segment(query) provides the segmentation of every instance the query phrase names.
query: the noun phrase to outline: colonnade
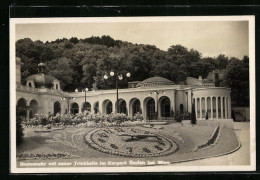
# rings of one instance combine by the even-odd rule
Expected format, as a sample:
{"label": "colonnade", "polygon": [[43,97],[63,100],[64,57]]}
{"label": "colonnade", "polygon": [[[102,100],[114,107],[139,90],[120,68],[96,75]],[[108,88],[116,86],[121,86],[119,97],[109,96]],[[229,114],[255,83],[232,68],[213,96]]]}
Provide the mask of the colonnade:
{"label": "colonnade", "polygon": [[214,97],[216,96],[213,96],[209,97],[199,97],[193,98],[193,103],[195,104],[195,108],[196,118],[200,120],[208,118],[209,119],[231,119],[231,99],[230,97],[222,96]]}

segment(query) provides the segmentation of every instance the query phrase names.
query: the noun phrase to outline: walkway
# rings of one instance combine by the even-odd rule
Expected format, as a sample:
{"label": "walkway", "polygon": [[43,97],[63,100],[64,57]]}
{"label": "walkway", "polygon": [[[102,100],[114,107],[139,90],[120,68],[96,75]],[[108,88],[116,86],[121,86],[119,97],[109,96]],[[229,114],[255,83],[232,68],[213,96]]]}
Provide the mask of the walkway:
{"label": "walkway", "polygon": [[192,161],[179,163],[172,164],[170,165],[179,166],[191,166],[216,165],[214,166],[223,165],[249,165],[250,163],[250,148],[249,150],[250,144],[249,140],[250,134],[250,126],[249,122],[235,122],[234,126],[235,132],[239,139],[241,143],[241,148],[236,151],[230,154],[218,157],[209,158],[205,159]]}

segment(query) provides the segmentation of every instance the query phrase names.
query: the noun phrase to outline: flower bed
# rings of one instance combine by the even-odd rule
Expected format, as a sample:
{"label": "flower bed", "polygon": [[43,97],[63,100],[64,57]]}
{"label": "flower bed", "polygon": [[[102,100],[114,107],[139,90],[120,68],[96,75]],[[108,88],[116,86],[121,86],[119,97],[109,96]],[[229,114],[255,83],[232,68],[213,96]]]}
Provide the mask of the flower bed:
{"label": "flower bed", "polygon": [[54,116],[51,115],[47,116],[42,114],[40,115],[35,115],[35,117],[28,121],[23,122],[23,126],[25,127],[42,128],[48,128],[46,129],[65,127],[102,127],[123,126],[128,126],[145,124],[142,114],[138,113],[132,118],[129,117],[122,113],[110,114],[92,114],[87,111],[86,112],[77,114],[76,115],[70,114],[63,114],[65,115],[57,114]]}
{"label": "flower bed", "polygon": [[214,145],[215,145],[218,140],[220,133],[220,127],[218,127],[220,126],[216,127],[210,138],[204,143],[200,145],[199,145],[193,150],[195,151],[208,148]]}
{"label": "flower bed", "polygon": [[113,128],[107,128],[97,129],[90,132],[85,136],[85,142],[93,148],[99,151],[109,154],[124,156],[131,157],[151,157],[168,155],[177,151],[178,147],[176,143],[169,139],[160,135],[154,134],[147,130],[143,130],[138,128],[128,127],[115,127]]}

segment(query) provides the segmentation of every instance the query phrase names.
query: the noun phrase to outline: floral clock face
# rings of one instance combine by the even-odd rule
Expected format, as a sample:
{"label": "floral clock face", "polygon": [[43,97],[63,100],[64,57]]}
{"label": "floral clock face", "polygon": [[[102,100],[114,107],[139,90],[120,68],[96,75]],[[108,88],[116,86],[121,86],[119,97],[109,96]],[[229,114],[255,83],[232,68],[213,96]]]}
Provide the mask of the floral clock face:
{"label": "floral clock face", "polygon": [[167,155],[172,153],[177,150],[177,145],[171,140],[165,137],[152,133],[149,131],[136,128],[127,127],[123,128],[119,127],[115,127],[117,128],[97,129],[92,131],[85,136],[85,139],[88,144],[95,149],[107,153],[117,155],[135,157],[159,156]]}

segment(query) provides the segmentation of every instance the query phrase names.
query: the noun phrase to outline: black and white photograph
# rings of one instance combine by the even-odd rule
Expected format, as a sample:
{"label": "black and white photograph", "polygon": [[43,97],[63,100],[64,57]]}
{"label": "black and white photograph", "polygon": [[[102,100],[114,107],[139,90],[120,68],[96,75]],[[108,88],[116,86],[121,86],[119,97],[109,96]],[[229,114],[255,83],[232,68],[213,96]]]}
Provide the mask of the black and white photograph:
{"label": "black and white photograph", "polygon": [[11,173],[42,173],[137,172],[163,172],[236,171],[251,171],[256,169],[255,134],[255,22],[254,16],[207,16],[169,17],[107,17],[85,18],[10,18],[10,127]]}

